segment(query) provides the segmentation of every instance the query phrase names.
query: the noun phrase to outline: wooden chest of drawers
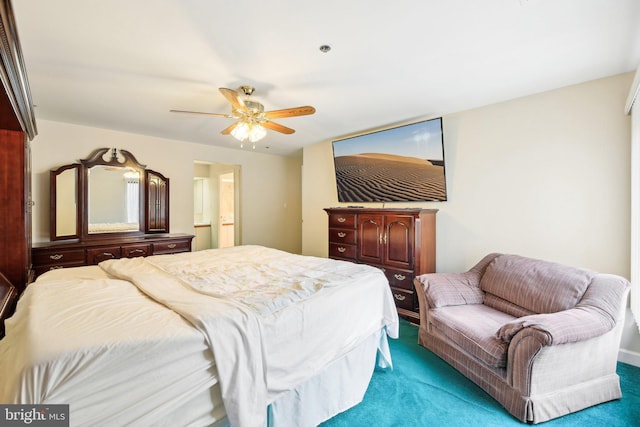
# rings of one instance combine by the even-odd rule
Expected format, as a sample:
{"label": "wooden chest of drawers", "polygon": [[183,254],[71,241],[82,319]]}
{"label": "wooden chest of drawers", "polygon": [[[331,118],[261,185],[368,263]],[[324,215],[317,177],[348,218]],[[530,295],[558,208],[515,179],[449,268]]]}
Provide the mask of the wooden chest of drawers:
{"label": "wooden chest of drawers", "polygon": [[328,208],[329,224],[329,258],[367,264],[380,268],[386,275],[400,315],[415,323],[419,323],[419,307],[413,284],[414,277],[421,274],[435,272],[435,217],[437,209],[381,209],[359,208]]}
{"label": "wooden chest of drawers", "polygon": [[129,258],[133,257],[175,253],[191,251],[191,242],[194,236],[185,234],[164,234],[162,235],[145,235],[132,238],[126,238],[102,240],[94,242],[86,241],[81,242],[77,241],[49,242],[37,243],[33,245],[32,252],[33,268],[36,276],[53,269],[93,265],[108,259]]}

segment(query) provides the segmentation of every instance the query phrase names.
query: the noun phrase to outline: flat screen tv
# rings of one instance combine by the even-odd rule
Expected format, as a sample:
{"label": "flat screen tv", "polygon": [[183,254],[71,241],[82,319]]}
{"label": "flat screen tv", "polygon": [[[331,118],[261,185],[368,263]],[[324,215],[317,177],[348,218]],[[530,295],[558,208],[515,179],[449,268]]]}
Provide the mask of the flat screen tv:
{"label": "flat screen tv", "polygon": [[338,140],[332,141],[338,200],[345,203],[447,201],[445,176],[444,145],[442,127],[442,117]]}

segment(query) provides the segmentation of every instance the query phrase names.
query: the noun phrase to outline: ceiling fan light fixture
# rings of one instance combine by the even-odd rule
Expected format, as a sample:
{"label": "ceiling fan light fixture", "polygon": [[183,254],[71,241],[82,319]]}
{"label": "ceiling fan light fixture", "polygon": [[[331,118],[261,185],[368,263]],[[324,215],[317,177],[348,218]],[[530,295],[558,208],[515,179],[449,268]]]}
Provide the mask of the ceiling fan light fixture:
{"label": "ceiling fan light fixture", "polygon": [[257,123],[242,121],[231,131],[231,135],[242,143],[247,140],[254,144],[253,148],[255,148],[255,143],[265,137],[267,132],[264,127]]}

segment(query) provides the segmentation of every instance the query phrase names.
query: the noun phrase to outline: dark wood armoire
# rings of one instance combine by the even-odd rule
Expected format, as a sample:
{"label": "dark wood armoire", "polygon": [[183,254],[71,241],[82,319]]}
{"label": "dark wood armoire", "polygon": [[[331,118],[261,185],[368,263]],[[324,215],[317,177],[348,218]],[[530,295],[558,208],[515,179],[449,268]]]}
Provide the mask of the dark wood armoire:
{"label": "dark wood armoire", "polygon": [[0,5],[0,36],[2,40],[0,44],[0,79],[2,83],[0,98],[0,271],[21,293],[32,276],[31,263],[31,210],[32,206],[31,195],[30,140],[37,134],[30,91],[10,0],[1,0]]}

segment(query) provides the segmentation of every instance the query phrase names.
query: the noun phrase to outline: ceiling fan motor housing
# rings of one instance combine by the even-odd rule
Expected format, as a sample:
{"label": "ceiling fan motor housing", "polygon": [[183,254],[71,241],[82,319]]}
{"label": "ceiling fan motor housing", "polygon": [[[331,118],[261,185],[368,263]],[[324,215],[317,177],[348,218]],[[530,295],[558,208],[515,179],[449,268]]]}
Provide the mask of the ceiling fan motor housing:
{"label": "ceiling fan motor housing", "polygon": [[244,86],[240,86],[239,89],[243,94],[247,96],[251,96],[255,90],[255,88],[251,86],[247,85],[242,85]]}

